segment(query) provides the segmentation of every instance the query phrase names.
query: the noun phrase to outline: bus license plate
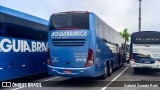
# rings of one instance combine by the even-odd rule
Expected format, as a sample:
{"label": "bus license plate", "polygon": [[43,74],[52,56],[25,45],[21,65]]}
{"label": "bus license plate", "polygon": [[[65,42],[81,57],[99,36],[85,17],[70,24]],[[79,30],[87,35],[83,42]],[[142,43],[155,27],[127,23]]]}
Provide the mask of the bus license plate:
{"label": "bus license plate", "polygon": [[144,63],[149,64],[151,62],[149,61],[144,61]]}
{"label": "bus license plate", "polygon": [[64,73],[69,74],[71,73],[71,70],[64,70]]}

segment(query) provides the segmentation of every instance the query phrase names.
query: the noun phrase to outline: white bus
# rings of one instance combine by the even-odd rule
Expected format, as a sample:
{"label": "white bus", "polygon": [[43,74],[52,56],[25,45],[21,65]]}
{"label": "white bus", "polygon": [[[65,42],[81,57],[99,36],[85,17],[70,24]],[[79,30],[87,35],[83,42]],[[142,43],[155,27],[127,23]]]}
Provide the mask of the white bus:
{"label": "white bus", "polygon": [[141,32],[136,32],[131,35],[130,53],[130,66],[134,68],[135,72],[136,71],[140,68],[149,68],[160,69],[160,32],[156,31],[143,31]]}

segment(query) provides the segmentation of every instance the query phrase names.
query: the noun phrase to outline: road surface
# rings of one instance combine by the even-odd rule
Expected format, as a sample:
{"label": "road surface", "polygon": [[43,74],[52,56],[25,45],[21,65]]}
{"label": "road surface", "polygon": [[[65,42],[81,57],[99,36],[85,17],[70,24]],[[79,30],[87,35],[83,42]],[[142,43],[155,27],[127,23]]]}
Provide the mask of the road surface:
{"label": "road surface", "polygon": [[[143,69],[138,72],[134,72],[133,68],[129,67],[129,65],[126,65],[116,70],[115,69],[111,76],[104,80],[102,80],[98,78],[73,78],[65,77],[40,75],[38,76],[24,78],[12,80],[13,81],[5,81],[7,82],[11,82],[11,83],[13,87],[0,88],[2,90],[160,90],[160,72],[153,70],[147,69]],[[26,87],[16,87],[16,86],[17,85],[23,85],[27,83],[31,83],[28,85],[32,86],[30,88]],[[36,87],[32,87],[33,85],[38,86]],[[6,82],[2,82],[3,84]],[[14,81],[14,85],[13,83]],[[21,84],[18,84],[19,83]]]}

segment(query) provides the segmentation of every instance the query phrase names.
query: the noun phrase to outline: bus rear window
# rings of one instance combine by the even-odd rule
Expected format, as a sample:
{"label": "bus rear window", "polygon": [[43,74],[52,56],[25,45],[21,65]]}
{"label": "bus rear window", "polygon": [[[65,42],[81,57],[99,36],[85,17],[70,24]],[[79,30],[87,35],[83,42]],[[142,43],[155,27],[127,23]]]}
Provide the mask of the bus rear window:
{"label": "bus rear window", "polygon": [[151,32],[147,31],[149,32],[139,32],[135,33],[132,35],[132,39],[134,44],[160,44],[160,32],[156,32],[150,31]]}
{"label": "bus rear window", "polygon": [[63,29],[67,29],[68,27],[68,30],[75,29],[89,29],[89,14],[87,13],[64,13],[60,14],[55,14],[51,16],[50,23],[50,30],[56,30],[54,29],[58,30]]}

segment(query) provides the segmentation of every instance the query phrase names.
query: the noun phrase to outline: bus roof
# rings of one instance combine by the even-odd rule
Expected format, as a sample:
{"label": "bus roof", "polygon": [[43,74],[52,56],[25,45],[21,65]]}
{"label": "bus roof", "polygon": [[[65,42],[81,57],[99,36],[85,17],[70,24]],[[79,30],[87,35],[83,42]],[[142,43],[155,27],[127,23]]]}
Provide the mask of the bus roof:
{"label": "bus roof", "polygon": [[160,32],[158,31],[143,31],[139,32],[136,32],[132,34],[132,42],[136,44],[160,44],[160,34],[159,36]]}
{"label": "bus roof", "polygon": [[48,25],[48,21],[35,16],[24,13],[16,10],[11,9],[6,7],[0,6],[0,13],[2,13],[10,15],[21,18],[35,22],[46,25]]}
{"label": "bus roof", "polygon": [[91,13],[87,11],[67,11],[65,12],[60,12],[51,14],[54,15],[59,14],[63,14],[74,13]]}
{"label": "bus roof", "polygon": [[138,36],[140,35],[143,36],[141,35],[145,36],[145,34],[151,34],[160,33],[159,31],[142,31],[140,32],[136,32],[132,33],[132,36],[136,36],[134,35]]}

